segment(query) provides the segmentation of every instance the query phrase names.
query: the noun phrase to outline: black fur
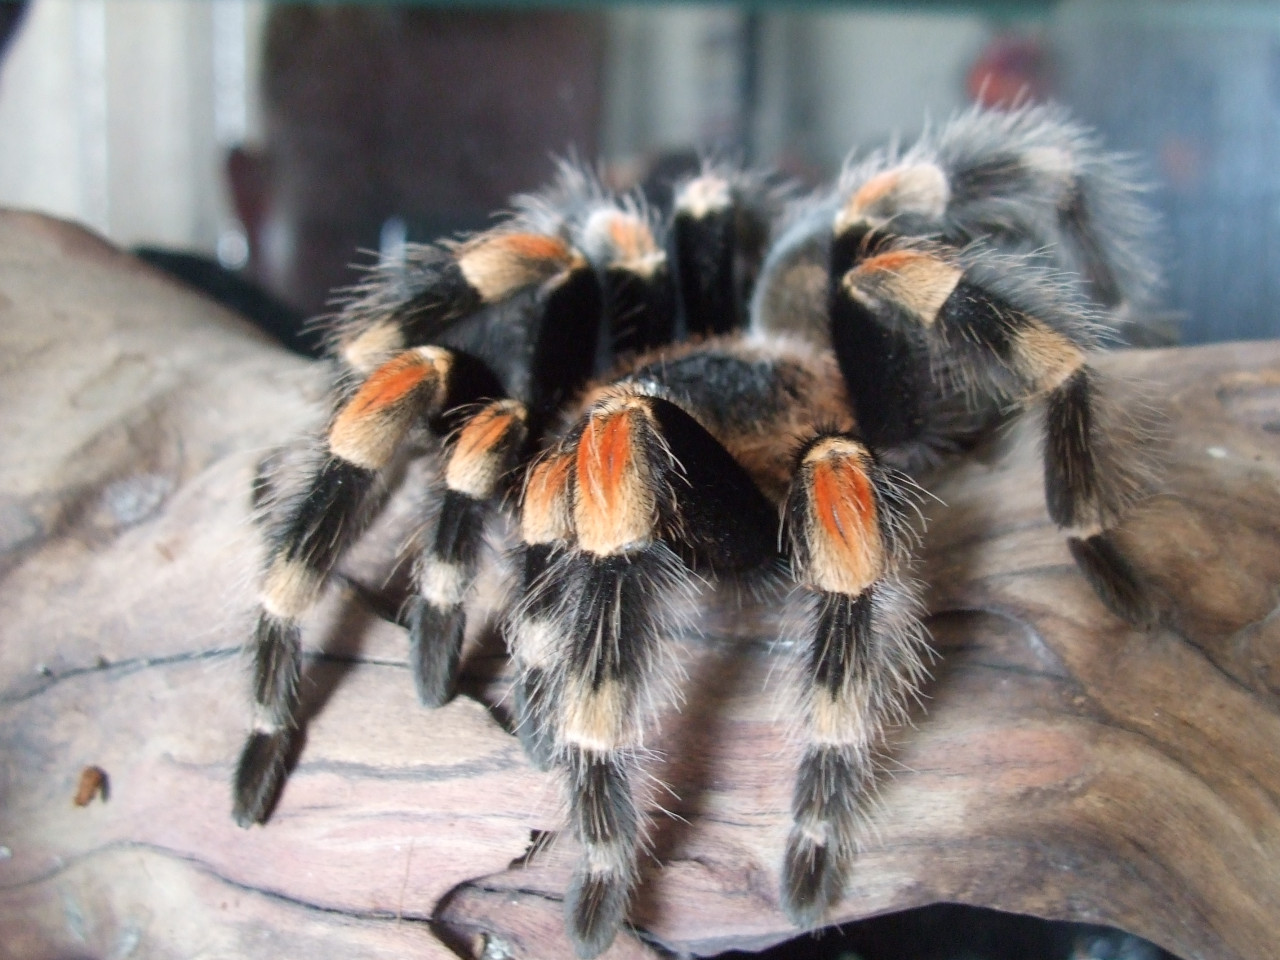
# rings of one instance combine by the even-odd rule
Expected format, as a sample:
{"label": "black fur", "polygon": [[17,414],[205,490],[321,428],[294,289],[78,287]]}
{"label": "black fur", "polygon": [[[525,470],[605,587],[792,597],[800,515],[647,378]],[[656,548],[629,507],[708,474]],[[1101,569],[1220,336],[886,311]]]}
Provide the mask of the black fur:
{"label": "black fur", "polygon": [[580,869],[566,897],[566,915],[577,952],[582,958],[595,956],[611,943],[624,916],[634,876],[638,822],[627,771],[620,760],[570,748],[566,762],[571,790],[571,823],[577,838],[587,846],[602,846],[621,853],[622,859],[606,868]]}
{"label": "black fur", "polygon": [[633,844],[637,834],[637,817],[631,794],[630,779],[622,761],[615,756],[600,755],[591,751],[569,748],[566,764],[574,791],[571,809],[571,821],[577,837],[587,844],[611,844],[621,840],[626,847]]}
{"label": "black fur", "polygon": [[405,333],[407,342],[415,344],[432,342],[457,321],[474,313],[483,305],[479,294],[466,280],[456,261],[451,257],[442,256],[433,271],[428,273],[429,281],[407,299],[396,312],[396,318]]}
{"label": "black fur", "polygon": [[[555,745],[554,694],[550,687],[554,676],[540,666],[521,663],[514,690],[515,723],[516,731],[531,762],[540,770],[549,770],[554,758]],[[550,544],[526,544],[520,550],[520,592],[522,607],[515,616],[521,620],[546,622],[552,620],[563,595],[560,580],[543,580],[550,565],[553,548]],[[513,646],[514,637],[508,636],[509,646]],[[514,629],[516,624],[508,622],[508,629]],[[513,653],[518,657],[521,651],[513,649]]]}
{"label": "black fur", "polygon": [[464,608],[460,605],[439,608],[421,597],[413,597],[409,602],[407,618],[410,641],[410,660],[419,699],[424,705],[433,707],[442,705],[450,700],[454,693],[466,623]]}
{"label": "black fur", "polygon": [[288,759],[297,717],[301,668],[301,637],[297,623],[280,619],[262,610],[255,633],[254,700],[277,726],[273,731],[254,731],[245,744],[238,764],[233,787],[234,819],[241,826],[265,822],[287,775]]}
{"label": "black fur", "polygon": [[655,268],[653,276],[645,277],[629,270],[611,267],[604,271],[604,318],[611,335],[613,356],[624,356],[670,343],[674,337],[675,309],[667,267],[663,264]]}
{"label": "black fur", "polygon": [[1087,515],[1088,508],[1097,506],[1098,490],[1093,444],[1094,430],[1089,368],[1082,368],[1047,396],[1044,418],[1045,426],[1044,469],[1046,502],[1050,516],[1059,526],[1068,527],[1097,521],[1098,517]]}
{"label": "black fur", "polygon": [[690,336],[725,333],[740,327],[743,322],[742,307],[738,299],[734,273],[735,237],[733,209],[725,208],[698,218],[677,209],[672,228],[672,254],[683,313],[686,334]]}
{"label": "black fur", "polygon": [[630,897],[630,886],[611,874],[594,874],[580,869],[573,877],[566,893],[565,904],[566,921],[576,955],[584,960],[598,956],[612,943],[624,920]]}
{"label": "black fur", "polygon": [[660,384],[664,395],[688,410],[695,410],[709,421],[719,434],[756,429],[761,422],[775,418],[795,404],[797,388],[795,373],[784,364],[772,360],[749,358],[713,342],[698,352],[645,364],[630,372],[624,382]]}
{"label": "black fur", "polygon": [[[980,162],[954,171],[951,181],[951,189],[958,203],[962,204],[973,199],[979,200],[992,196],[1025,194],[1036,189],[1037,185],[1033,173],[1023,162],[1021,157],[1011,152],[1002,152],[985,158]],[[961,242],[968,242],[973,236],[964,236],[955,238]],[[989,230],[996,224],[984,223],[983,227]]]}
{"label": "black fur", "polygon": [[483,540],[487,512],[485,503],[455,490],[445,490],[443,496],[431,552],[432,556],[449,563],[463,566],[469,570],[474,568]]}
{"label": "black fur", "polygon": [[[873,772],[865,760],[849,750],[835,747],[817,747],[807,751],[801,762],[793,792],[792,811],[795,824],[788,839],[782,886],[782,907],[798,926],[813,926],[842,895],[855,845],[853,830],[857,824]],[[806,833],[806,827],[822,829],[821,841]]]}
{"label": "black fur", "polygon": [[793,924],[804,930],[818,926],[827,910],[840,899],[843,891],[845,869],[841,853],[824,844],[816,844],[807,837],[794,833],[788,839],[785,849],[782,876],[782,907]]}
{"label": "black fur", "polygon": [[829,299],[832,345],[851,398],[860,429],[871,446],[882,449],[905,445],[919,438],[925,430],[925,417],[922,399],[929,391],[924,382],[926,366],[921,360],[925,355],[919,337],[911,332],[912,322],[888,322],[848,295],[839,279],[833,273]]}
{"label": "black fur", "polygon": [[242,828],[266,822],[277,801],[287,776],[291,760],[294,733],[287,731],[268,733],[254,731],[246,741],[237,764],[233,785],[233,820]]}
{"label": "black fur", "polygon": [[271,711],[282,722],[291,722],[296,711],[301,664],[301,642],[300,629],[295,622],[280,619],[262,610],[259,616],[254,639],[255,656],[254,673],[254,690],[255,702]]}
{"label": "black fur", "polygon": [[594,270],[585,266],[570,273],[548,295],[537,330],[530,367],[530,431],[535,436],[540,435],[564,402],[595,372],[597,339],[600,335],[602,292]]}
{"label": "black fur", "polygon": [[327,574],[343,550],[360,531],[365,502],[375,483],[377,473],[341,459],[332,457],[326,459],[313,479],[306,494],[293,505],[277,534],[279,552],[286,560],[302,562],[322,575]]}
{"label": "black fur", "polygon": [[925,421],[921,398],[925,391],[921,378],[920,350],[915,336],[883,327],[858,305],[843,298],[833,312],[833,343],[852,396],[854,411],[861,429],[871,445],[878,448],[904,446],[923,436]]}
{"label": "black fur", "polygon": [[608,680],[619,680],[631,691],[643,678],[652,662],[653,646],[658,639],[654,615],[659,602],[660,585],[668,578],[668,566],[658,548],[652,547],[622,554],[600,557],[584,553],[570,556],[556,570],[572,592],[573,604],[569,630],[568,670],[571,675],[589,677],[593,689]]}
{"label": "black fur", "polygon": [[1122,286],[1106,254],[1099,242],[1086,195],[1080,184],[1076,182],[1059,207],[1059,223],[1064,233],[1076,246],[1081,262],[1081,274],[1088,284],[1093,298],[1104,306],[1115,307],[1124,301]]}
{"label": "black fur", "polygon": [[1014,338],[1018,329],[1027,323],[1025,316],[1004,299],[974,284],[966,279],[962,279],[943,305],[936,322],[945,326],[948,343],[974,354],[986,353],[987,363],[992,359],[1002,364],[1008,364],[1012,358]]}
{"label": "black fur", "polygon": [[514,709],[516,730],[526,754],[536,769],[545,771],[551,768],[555,755],[555,742],[554,735],[555,721],[548,684],[552,681],[547,672],[537,667],[527,667],[517,679],[514,686]]}
{"label": "black fur", "polygon": [[[416,688],[420,699],[426,706],[440,706],[453,696],[466,627],[465,607],[462,602],[440,606],[425,597],[415,596],[410,602],[407,614],[411,658]],[[487,510],[485,503],[460,492],[446,489],[441,495],[441,505],[433,537],[423,559],[423,563],[438,562],[457,568],[466,588],[474,580],[478,557],[483,543]]]}
{"label": "black fur", "polygon": [[554,586],[543,581],[544,576],[550,565],[554,549],[552,544],[527,544],[521,547],[520,552],[522,596],[525,601],[525,612],[532,617],[550,615],[558,599],[557,591],[550,589],[534,589],[536,584],[541,587]]}
{"label": "black fur", "polygon": [[815,684],[834,694],[850,678],[865,679],[866,665],[866,650],[871,640],[872,612],[872,593],[868,590],[857,596],[829,593],[822,595],[817,631],[809,651],[809,670]]}
{"label": "black fur", "polygon": [[671,538],[672,546],[692,568],[722,575],[747,572],[771,565],[777,554],[777,508],[766,499],[747,473],[707,430],[674,403],[655,398],[650,404],[672,456],[680,465],[681,481],[674,484],[679,526]]}
{"label": "black fur", "polygon": [[440,411],[428,420],[428,427],[436,434],[445,435],[464,421],[457,411],[468,409],[484,401],[501,398],[506,395],[505,389],[488,364],[477,356],[469,352],[457,349],[450,350],[452,360],[445,389],[446,398]]}
{"label": "black fur", "polygon": [[[808,750],[801,762],[793,794],[792,811],[796,820],[800,821],[810,818],[827,821],[840,821],[857,809],[864,794],[864,788],[870,781],[870,771],[867,765],[846,749],[837,747],[818,747]],[[829,838],[832,844],[847,839],[837,836]]]}
{"label": "black fur", "polygon": [[1151,629],[1158,619],[1151,593],[1131,563],[1118,548],[1110,534],[1102,533],[1085,539],[1069,538],[1068,545],[1076,564],[1099,597],[1112,612],[1128,623],[1140,629]]}

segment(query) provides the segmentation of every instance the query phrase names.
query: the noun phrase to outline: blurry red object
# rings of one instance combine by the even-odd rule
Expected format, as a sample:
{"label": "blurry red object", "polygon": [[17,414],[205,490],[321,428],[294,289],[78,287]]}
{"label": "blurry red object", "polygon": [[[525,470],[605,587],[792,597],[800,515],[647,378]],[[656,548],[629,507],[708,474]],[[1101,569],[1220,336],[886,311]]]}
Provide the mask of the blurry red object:
{"label": "blurry red object", "polygon": [[992,40],[979,56],[968,72],[966,86],[969,97],[983,107],[1004,108],[1045,99],[1049,92],[1048,54],[1040,38],[1023,34],[1003,34]]}

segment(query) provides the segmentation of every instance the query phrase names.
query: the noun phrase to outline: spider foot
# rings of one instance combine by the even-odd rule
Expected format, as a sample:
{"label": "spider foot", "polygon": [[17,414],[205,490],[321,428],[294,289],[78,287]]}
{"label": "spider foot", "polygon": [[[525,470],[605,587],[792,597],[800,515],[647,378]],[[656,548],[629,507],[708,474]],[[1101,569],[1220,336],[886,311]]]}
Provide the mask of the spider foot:
{"label": "spider foot", "polygon": [[474,582],[491,502],[500,495],[527,436],[525,407],[517,401],[499,398],[478,409],[458,430],[444,468],[439,512],[434,529],[415,566],[417,592],[407,611],[412,666],[418,695],[423,704],[434,708],[447,702],[454,693],[466,627],[465,600]]}
{"label": "spider foot", "polygon": [[421,704],[434,708],[446,704],[454,695],[462,645],[465,631],[465,613],[460,605],[440,608],[421,597],[414,597],[410,602],[407,618],[410,638],[410,658],[416,690]]}
{"label": "spider foot", "polygon": [[807,750],[798,770],[792,805],[794,821],[788,840],[784,860],[781,906],[797,926],[809,928],[819,925],[829,908],[840,900],[857,845],[856,838],[863,822],[862,799],[871,785],[872,765],[865,744],[840,746],[814,745]]}
{"label": "spider foot", "polygon": [[625,763],[614,753],[570,747],[567,752],[566,762],[571,784],[571,814],[575,831],[584,846],[583,856],[566,897],[565,907],[568,931],[579,957],[594,958],[611,944],[624,919],[635,877],[635,850],[638,828],[637,816]]}
{"label": "spider foot", "polygon": [[238,826],[245,827],[265,823],[275,805],[288,773],[293,737],[286,731],[254,731],[246,741],[237,765],[233,786],[233,817]]}
{"label": "spider foot", "polygon": [[553,766],[555,751],[554,737],[552,732],[553,714],[548,705],[544,687],[547,682],[543,669],[531,666],[515,684],[514,691],[516,730],[526,754],[535,768],[545,772]]}
{"label": "spider foot", "polygon": [[1133,626],[1144,630],[1151,629],[1159,618],[1153,597],[1133,566],[1118,548],[1113,537],[1105,531],[1083,539],[1073,537],[1068,539],[1068,545],[1076,564],[1099,598],[1110,611]]}
{"label": "spider foot", "polygon": [[836,903],[842,895],[846,870],[838,854],[827,845],[816,840],[799,827],[794,826],[788,839],[784,860],[781,894],[781,907],[793,924],[805,930],[819,926],[830,907]]}
{"label": "spider foot", "polygon": [[630,891],[629,884],[610,872],[601,874],[586,872],[574,877],[566,896],[565,908],[568,931],[577,956],[586,960],[596,957],[610,946],[623,922],[628,904]]}
{"label": "spider foot", "polygon": [[1151,467],[1145,460],[1148,443],[1141,424],[1126,416],[1119,403],[1105,393],[1107,383],[1088,367],[1081,367],[1049,395],[1046,406],[1045,483],[1050,516],[1063,528],[1073,528],[1077,535],[1068,538],[1068,546],[1078,567],[1106,607],[1129,624],[1145,630],[1154,626],[1159,616],[1154,597],[1114,538],[1114,525],[1131,505],[1149,492]]}

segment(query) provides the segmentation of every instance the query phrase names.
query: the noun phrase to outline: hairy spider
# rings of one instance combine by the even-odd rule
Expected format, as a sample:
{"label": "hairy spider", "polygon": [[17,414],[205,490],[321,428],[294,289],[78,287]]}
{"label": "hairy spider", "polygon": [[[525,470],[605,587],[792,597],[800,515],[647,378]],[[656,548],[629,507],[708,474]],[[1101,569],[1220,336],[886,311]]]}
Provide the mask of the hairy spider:
{"label": "hairy spider", "polygon": [[1149,297],[1155,273],[1141,251],[1146,219],[1126,167],[1056,109],[1028,107],[1007,113],[973,111],[925,134],[910,150],[882,149],[849,164],[833,188],[799,201],[760,176],[712,163],[678,190],[670,218],[661,218],[638,196],[616,196],[568,165],[547,194],[516,199],[514,213],[493,229],[464,240],[414,248],[401,269],[382,268],[351,298],[335,324],[334,351],[342,367],[332,417],[297,492],[276,497],[266,514],[267,552],[256,632],[255,721],[234,778],[235,819],[262,823],[284,779],[299,705],[300,619],[385,495],[385,478],[403,458],[427,452],[440,460],[432,494],[435,520],[418,545],[407,621],[417,693],[428,706],[451,697],[486,523],[495,510],[514,514],[516,573],[502,623],[516,667],[517,730],[534,762],[562,769],[581,858],[566,904],[568,931],[581,957],[595,956],[614,939],[636,880],[640,825],[632,789],[644,727],[663,674],[670,619],[709,580],[786,585],[799,616],[797,713],[803,740],[784,861],[780,904],[799,926],[814,926],[841,895],[874,777],[876,743],[920,681],[925,643],[911,561],[919,526],[913,521],[915,482],[933,462],[978,440],[1011,412],[1035,405],[1042,412],[1046,503],[1082,572],[1111,610],[1137,625],[1152,621],[1149,597],[1108,531],[1144,486],[1137,439],[1087,358],[1103,334],[1124,326]]}

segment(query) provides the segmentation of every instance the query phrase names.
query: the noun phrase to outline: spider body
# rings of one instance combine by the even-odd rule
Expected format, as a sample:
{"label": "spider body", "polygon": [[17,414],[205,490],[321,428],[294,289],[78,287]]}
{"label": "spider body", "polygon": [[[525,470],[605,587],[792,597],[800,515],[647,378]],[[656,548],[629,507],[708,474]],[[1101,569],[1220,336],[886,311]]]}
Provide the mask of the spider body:
{"label": "spider body", "polygon": [[757,175],[711,166],[679,191],[667,234],[638,198],[616,198],[571,168],[545,196],[520,198],[509,221],[464,241],[417,249],[403,271],[381,270],[342,312],[334,346],[344,367],[331,420],[296,493],[275,498],[266,518],[268,546],[256,639],[255,722],[235,777],[235,815],[242,824],[264,821],[283,780],[297,709],[301,617],[383,496],[385,475],[424,438],[440,464],[430,495],[437,515],[415,558],[416,592],[405,613],[415,682],[424,704],[439,705],[451,696],[488,515],[503,508],[515,514],[517,571],[502,624],[516,667],[516,726],[533,761],[564,771],[572,828],[584,851],[565,905],[570,936],[582,957],[603,951],[626,915],[642,826],[631,788],[647,721],[672,676],[666,649],[673,624],[707,580],[790,587],[796,613],[800,752],[780,903],[800,926],[814,925],[839,897],[857,846],[879,738],[921,680],[924,638],[910,560],[918,538],[913,475],[980,438],[1011,411],[1036,406],[1043,414],[1046,500],[1082,571],[1114,612],[1143,625],[1153,616],[1140,580],[1111,540],[1109,530],[1144,484],[1135,436],[1087,360],[1103,327],[1121,327],[1148,297],[1152,274],[1139,249],[1143,222],[1125,171],[1056,111],[1031,107],[1011,114],[971,113],[925,136],[912,150],[872,153],[820,196],[792,203]]}

